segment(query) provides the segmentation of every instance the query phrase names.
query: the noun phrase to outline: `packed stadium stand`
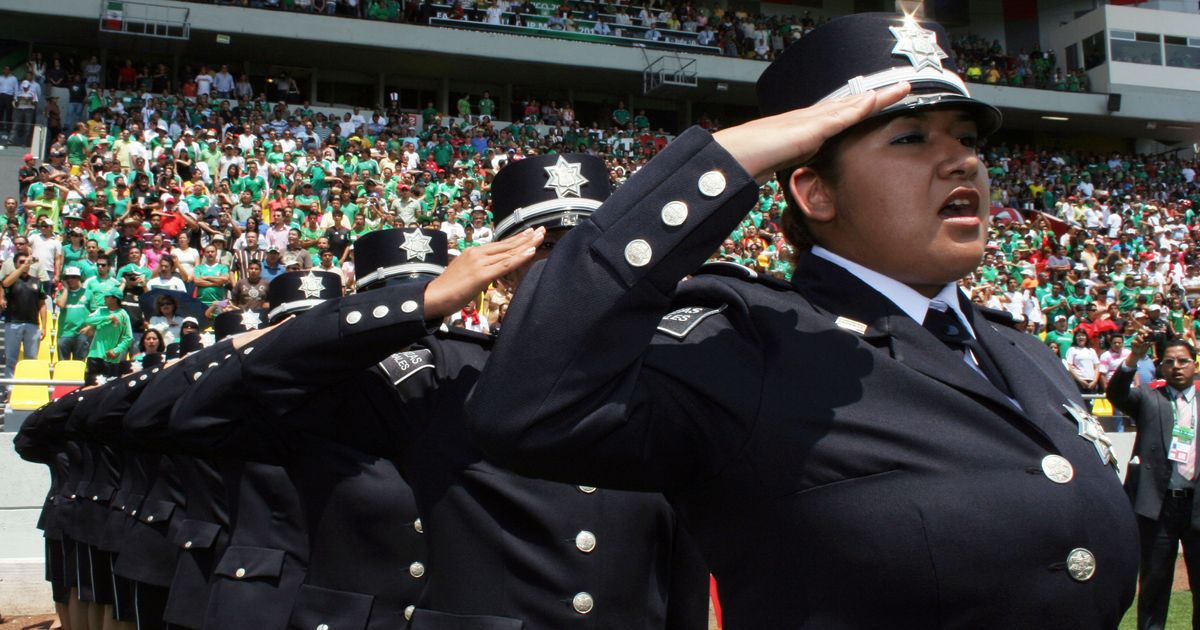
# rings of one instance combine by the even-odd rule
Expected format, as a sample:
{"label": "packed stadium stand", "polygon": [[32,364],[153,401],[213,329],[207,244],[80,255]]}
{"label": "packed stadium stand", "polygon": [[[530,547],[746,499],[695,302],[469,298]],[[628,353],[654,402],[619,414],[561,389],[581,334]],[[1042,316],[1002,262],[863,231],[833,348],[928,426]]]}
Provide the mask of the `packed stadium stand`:
{"label": "packed stadium stand", "polygon": [[[126,301],[136,336],[170,343],[187,314],[204,326],[220,311],[261,307],[260,288],[284,270],[315,268],[339,275],[347,292],[355,287],[353,244],[371,230],[418,225],[446,231],[454,254],[491,241],[490,180],[508,162],[547,152],[591,152],[605,157],[617,186],[691,124],[716,129],[754,116],[753,84],[767,62],[818,23],[851,12],[916,8],[882,0],[795,0],[790,3],[743,3],[456,0],[221,0],[213,2],[87,0],[0,0],[0,196],[6,200],[0,238],[0,278],[13,274],[22,253],[33,257],[48,316],[6,313],[6,376],[45,382],[11,387],[4,430],[15,431],[21,414],[71,389],[84,375],[76,338],[95,297],[110,287],[178,289],[187,299],[165,314],[161,305]],[[920,11],[947,26],[960,72],[975,96],[1002,109],[1006,127],[981,148],[991,180],[993,224],[988,256],[964,287],[976,302],[1012,313],[1021,326],[1057,349],[1082,390],[1098,397],[1124,352],[1111,342],[1145,328],[1195,341],[1200,329],[1200,184],[1196,179],[1200,118],[1200,20],[1195,3],[971,0],[926,2]],[[758,203],[713,257],[786,279],[795,247],[782,237],[783,193],[772,181],[762,188]],[[509,297],[499,285],[480,298],[483,327],[499,330]],[[0,531],[32,527],[31,510],[0,510]],[[19,537],[0,547],[3,558],[32,557]],[[41,331],[36,342],[17,349],[22,322]]]}

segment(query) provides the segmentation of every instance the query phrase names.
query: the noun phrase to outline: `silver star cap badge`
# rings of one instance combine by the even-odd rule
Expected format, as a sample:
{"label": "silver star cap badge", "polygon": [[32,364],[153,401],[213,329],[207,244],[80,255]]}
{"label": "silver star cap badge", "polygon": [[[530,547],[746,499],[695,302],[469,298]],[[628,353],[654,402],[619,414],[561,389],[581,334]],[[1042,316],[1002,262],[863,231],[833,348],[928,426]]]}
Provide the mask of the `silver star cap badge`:
{"label": "silver star cap badge", "polygon": [[416,260],[424,261],[428,255],[433,253],[433,249],[430,245],[432,238],[423,234],[418,230],[404,233],[404,240],[400,247],[407,255],[410,262]]}
{"label": "silver star cap badge", "polygon": [[315,275],[315,272],[311,271],[308,274],[300,279],[300,291],[303,292],[306,298],[320,298],[323,290],[323,284],[320,278]]}
{"label": "silver star cap badge", "polygon": [[261,324],[261,317],[259,313],[255,311],[246,311],[241,314],[241,325],[244,330],[255,330],[259,328]]}
{"label": "silver star cap badge", "polygon": [[893,26],[888,28],[897,41],[892,51],[893,55],[905,55],[916,70],[920,70],[927,67],[943,70],[941,60],[949,57],[939,45],[934,31],[923,28],[910,14],[904,18],[902,26]]}
{"label": "silver star cap badge", "polygon": [[569,162],[560,155],[554,166],[544,168],[550,178],[544,188],[553,189],[558,198],[570,196],[581,197],[581,186],[590,182],[581,174],[582,164]]}

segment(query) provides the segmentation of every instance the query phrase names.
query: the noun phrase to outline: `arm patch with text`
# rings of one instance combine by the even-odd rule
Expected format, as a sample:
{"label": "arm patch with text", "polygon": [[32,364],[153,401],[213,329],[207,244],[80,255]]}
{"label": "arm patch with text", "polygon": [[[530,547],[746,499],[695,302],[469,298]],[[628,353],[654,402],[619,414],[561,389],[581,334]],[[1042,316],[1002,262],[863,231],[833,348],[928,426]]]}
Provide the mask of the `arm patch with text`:
{"label": "arm patch with text", "polygon": [[388,357],[378,364],[378,367],[393,385],[397,385],[423,369],[429,369],[435,367],[432,358],[432,351],[428,349],[420,349],[397,352]]}
{"label": "arm patch with text", "polygon": [[675,310],[663,317],[656,329],[678,339],[683,339],[689,334],[705,319],[719,313],[725,309],[725,304],[715,308],[705,307],[686,307]]}

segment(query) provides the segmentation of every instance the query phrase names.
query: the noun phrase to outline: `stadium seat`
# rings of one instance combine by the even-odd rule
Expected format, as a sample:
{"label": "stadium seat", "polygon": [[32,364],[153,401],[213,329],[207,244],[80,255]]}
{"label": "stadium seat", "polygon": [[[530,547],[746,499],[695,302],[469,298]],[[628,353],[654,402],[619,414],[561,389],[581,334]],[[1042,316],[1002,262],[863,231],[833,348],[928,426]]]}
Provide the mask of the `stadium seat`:
{"label": "stadium seat", "polygon": [[[58,361],[54,366],[53,375],[54,380],[72,380],[83,381],[86,373],[86,363],[83,361],[71,360]],[[77,385],[55,385],[52,395],[52,399],[57,399],[81,386]]]}
{"label": "stadium seat", "polygon": [[[49,401],[49,387],[45,385],[13,385],[9,403],[11,408],[15,410],[35,410]],[[21,379],[50,379],[50,364],[49,360],[35,359],[33,360],[22,360],[17,363],[14,370],[14,378]]]}

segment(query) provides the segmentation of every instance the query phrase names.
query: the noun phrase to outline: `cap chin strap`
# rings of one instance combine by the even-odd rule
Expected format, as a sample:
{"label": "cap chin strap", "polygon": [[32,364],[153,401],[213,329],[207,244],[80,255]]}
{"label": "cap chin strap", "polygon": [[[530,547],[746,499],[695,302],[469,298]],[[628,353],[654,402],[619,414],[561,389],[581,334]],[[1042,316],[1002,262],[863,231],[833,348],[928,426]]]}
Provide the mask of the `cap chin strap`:
{"label": "cap chin strap", "polygon": [[298,311],[306,310],[324,302],[326,298],[315,298],[292,301],[283,303],[269,311],[268,316],[268,320],[273,323],[278,317]]}
{"label": "cap chin strap", "polygon": [[444,266],[428,263],[404,263],[404,264],[382,267],[360,277],[356,280],[356,284],[360,286],[369,284],[378,280],[383,280],[401,274],[418,273],[422,273],[434,275],[439,275],[444,272],[445,268]]}
{"label": "cap chin strap", "polygon": [[602,205],[603,201],[586,198],[577,198],[571,197],[544,201],[517,209],[513,214],[501,221],[494,231],[498,239],[507,236],[509,231],[514,231],[518,225],[544,215],[565,210],[577,209],[582,210],[594,210]]}
{"label": "cap chin strap", "polygon": [[818,101],[823,102],[856,95],[905,81],[911,84],[922,83],[937,83],[945,85],[956,93],[966,97],[970,97],[969,91],[961,78],[956,73],[943,69],[928,67],[917,70],[910,65],[895,67],[869,75],[860,75],[849,80],[847,84]]}

